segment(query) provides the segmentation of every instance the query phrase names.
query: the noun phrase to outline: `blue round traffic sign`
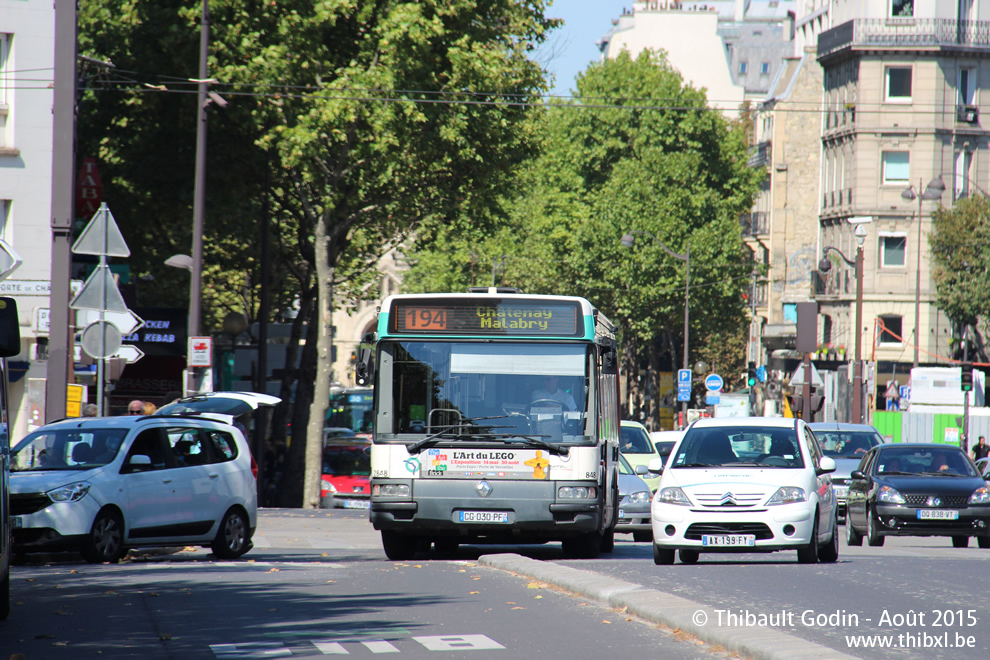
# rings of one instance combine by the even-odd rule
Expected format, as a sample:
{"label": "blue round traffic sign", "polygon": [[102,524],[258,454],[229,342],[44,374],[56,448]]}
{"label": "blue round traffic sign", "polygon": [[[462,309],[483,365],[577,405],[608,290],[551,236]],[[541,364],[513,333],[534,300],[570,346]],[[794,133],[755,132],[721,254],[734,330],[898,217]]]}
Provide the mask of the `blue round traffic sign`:
{"label": "blue round traffic sign", "polygon": [[705,386],[708,391],[715,392],[722,390],[724,382],[721,376],[717,374],[710,374],[704,379]]}

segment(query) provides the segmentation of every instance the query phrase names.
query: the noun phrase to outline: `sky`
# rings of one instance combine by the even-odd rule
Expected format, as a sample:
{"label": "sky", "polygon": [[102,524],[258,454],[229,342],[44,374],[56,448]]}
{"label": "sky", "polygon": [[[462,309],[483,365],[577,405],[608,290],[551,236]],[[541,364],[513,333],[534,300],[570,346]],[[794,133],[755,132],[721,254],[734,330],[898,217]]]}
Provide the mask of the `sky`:
{"label": "sky", "polygon": [[632,0],[554,0],[546,12],[547,17],[564,19],[564,26],[550,34],[547,44],[542,47],[540,60],[555,77],[551,93],[555,95],[568,95],[575,87],[575,76],[584,71],[590,63],[599,61],[600,57],[596,42],[612,28],[611,20],[620,18],[623,8],[632,8]]}

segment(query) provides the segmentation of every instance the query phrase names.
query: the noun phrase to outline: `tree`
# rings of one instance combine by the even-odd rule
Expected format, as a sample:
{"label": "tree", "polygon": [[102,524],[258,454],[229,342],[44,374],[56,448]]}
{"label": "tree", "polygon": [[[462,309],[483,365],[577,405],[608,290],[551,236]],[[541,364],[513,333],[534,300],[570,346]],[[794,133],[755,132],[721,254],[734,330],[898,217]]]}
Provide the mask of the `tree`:
{"label": "tree", "polygon": [[939,207],[933,214],[933,230],[929,237],[932,273],[936,288],[935,303],[954,323],[972,327],[977,333],[977,344],[980,360],[985,361],[987,357],[983,348],[982,336],[986,330],[986,311],[990,306],[990,201],[981,195],[959,200],[953,207]]}

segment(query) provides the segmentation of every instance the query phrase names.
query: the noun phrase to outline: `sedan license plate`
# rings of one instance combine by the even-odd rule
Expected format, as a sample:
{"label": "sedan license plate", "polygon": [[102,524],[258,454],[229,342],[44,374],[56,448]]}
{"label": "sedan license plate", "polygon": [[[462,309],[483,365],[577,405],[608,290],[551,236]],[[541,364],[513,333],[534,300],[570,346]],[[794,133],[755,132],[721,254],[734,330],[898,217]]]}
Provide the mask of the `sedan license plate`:
{"label": "sedan license plate", "polygon": [[838,499],[847,499],[849,489],[848,486],[833,486],[834,495]]}
{"label": "sedan license plate", "polygon": [[625,518],[625,514],[624,510],[620,508],[618,511],[618,515],[620,519],[624,519]]}
{"label": "sedan license plate", "polygon": [[344,500],[343,504],[343,508],[362,509],[366,509],[370,508],[370,500]]}
{"label": "sedan license plate", "polygon": [[15,516],[11,518],[13,528],[23,528],[23,521],[21,517]]}
{"label": "sedan license plate", "polygon": [[459,522],[470,523],[508,523],[508,512],[486,511],[460,511],[457,518]]}
{"label": "sedan license plate", "polygon": [[923,520],[958,520],[959,516],[959,512],[955,510],[922,509],[917,511],[917,518]]}
{"label": "sedan license plate", "polygon": [[755,546],[755,535],[702,535],[702,544],[707,547],[720,546],[725,546],[729,547],[738,546],[742,547],[746,546],[750,547]]}

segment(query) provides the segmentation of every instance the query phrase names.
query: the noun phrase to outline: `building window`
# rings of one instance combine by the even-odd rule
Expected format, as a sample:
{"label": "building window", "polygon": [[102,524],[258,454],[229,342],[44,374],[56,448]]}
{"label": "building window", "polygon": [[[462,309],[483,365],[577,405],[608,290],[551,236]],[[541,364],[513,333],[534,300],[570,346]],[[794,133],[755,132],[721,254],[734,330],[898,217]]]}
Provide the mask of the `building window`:
{"label": "building window", "polygon": [[954,174],[953,199],[956,200],[968,197],[969,193],[970,173],[972,164],[973,154],[969,151],[963,150],[956,152],[954,162]]}
{"label": "building window", "polygon": [[908,152],[897,152],[891,151],[882,153],[882,184],[891,184],[902,185],[908,183],[910,178],[910,165]]}
{"label": "building window", "polygon": [[877,318],[882,324],[878,323],[878,328],[879,336],[878,343],[883,344],[899,344],[903,343],[902,337],[903,337],[902,327],[903,321],[901,316],[889,315],[884,315]]}
{"label": "building window", "polygon": [[905,259],[906,247],[906,236],[902,234],[880,235],[880,264],[881,268],[899,267],[904,267],[906,263]]}
{"label": "building window", "polygon": [[827,315],[823,315],[822,338],[823,343],[827,344],[831,344],[833,340],[832,339],[833,328],[832,317]]}
{"label": "building window", "polygon": [[7,102],[8,74],[8,65],[10,34],[0,33],[0,106],[6,106]]}
{"label": "building window", "polygon": [[770,70],[770,63],[768,62],[762,62],[760,71],[761,75],[768,75]]}
{"label": "building window", "polygon": [[739,63],[739,74],[741,75],[745,75],[748,71],[748,63],[749,62],[743,61]]}
{"label": "building window", "polygon": [[976,70],[973,68],[960,68],[958,76],[958,104],[964,106],[970,106],[975,105],[976,81],[977,83]]}
{"label": "building window", "polygon": [[797,323],[797,310],[796,303],[784,303],[782,307],[783,316],[785,323]]}
{"label": "building window", "polygon": [[891,17],[913,17],[913,10],[914,0],[890,0],[890,13]]}
{"label": "building window", "polygon": [[887,67],[885,73],[885,100],[889,102],[910,102],[912,97],[912,71],[911,67]]}

